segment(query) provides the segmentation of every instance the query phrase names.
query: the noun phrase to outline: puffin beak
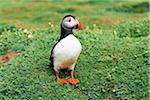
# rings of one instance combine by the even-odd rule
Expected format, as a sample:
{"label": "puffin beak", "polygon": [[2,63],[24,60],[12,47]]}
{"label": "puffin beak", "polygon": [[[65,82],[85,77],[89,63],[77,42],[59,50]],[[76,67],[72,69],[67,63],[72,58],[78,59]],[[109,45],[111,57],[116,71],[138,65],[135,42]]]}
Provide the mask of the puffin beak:
{"label": "puffin beak", "polygon": [[79,30],[83,30],[83,27],[81,23],[79,21],[78,28]]}
{"label": "puffin beak", "polygon": [[81,23],[77,20],[76,21],[77,23],[75,27],[74,28],[79,30],[83,30],[83,27]]}

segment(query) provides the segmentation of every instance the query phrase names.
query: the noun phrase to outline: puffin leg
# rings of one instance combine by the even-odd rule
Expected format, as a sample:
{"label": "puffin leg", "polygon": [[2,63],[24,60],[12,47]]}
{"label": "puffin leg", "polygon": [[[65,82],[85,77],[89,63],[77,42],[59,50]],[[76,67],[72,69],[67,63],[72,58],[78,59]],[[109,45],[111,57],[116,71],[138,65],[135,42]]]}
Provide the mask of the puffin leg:
{"label": "puffin leg", "polygon": [[56,76],[58,84],[59,83],[68,83],[67,79],[63,78],[65,79],[60,79],[59,74],[59,72],[56,72]]}
{"label": "puffin leg", "polygon": [[67,81],[70,82],[71,84],[75,84],[79,83],[79,80],[74,78],[73,73],[74,75],[74,70],[72,70],[71,73],[71,78]]}

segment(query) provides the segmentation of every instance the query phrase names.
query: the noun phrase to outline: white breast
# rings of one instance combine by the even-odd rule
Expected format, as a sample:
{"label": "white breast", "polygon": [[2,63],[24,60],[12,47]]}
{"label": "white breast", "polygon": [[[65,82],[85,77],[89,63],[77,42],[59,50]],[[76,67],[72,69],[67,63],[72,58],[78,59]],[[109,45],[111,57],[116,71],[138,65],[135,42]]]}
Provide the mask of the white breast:
{"label": "white breast", "polygon": [[81,51],[81,47],[82,48],[80,43],[79,41],[74,35],[70,34],[70,35],[60,41],[55,47],[53,51],[53,55],[52,55],[54,59],[53,62],[54,60],[54,68],[57,72],[57,70],[62,68],[62,69],[70,66],[76,62],[77,58],[78,58]]}

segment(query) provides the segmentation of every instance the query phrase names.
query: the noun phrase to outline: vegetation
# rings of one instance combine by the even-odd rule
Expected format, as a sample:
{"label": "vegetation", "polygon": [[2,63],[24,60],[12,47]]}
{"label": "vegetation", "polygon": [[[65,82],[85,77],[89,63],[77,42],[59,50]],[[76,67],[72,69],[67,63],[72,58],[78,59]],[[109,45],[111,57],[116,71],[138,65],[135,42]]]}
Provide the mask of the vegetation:
{"label": "vegetation", "polygon": [[[13,2],[7,1],[0,4],[0,14],[4,15],[0,18],[4,19],[0,24],[0,55],[4,55],[8,52],[20,52],[21,54],[15,59],[0,65],[0,100],[52,100],[56,99],[67,100],[86,100],[90,99],[95,100],[125,100],[123,99],[132,100],[149,100],[149,75],[148,77],[150,63],[149,60],[150,54],[148,49],[149,33],[149,21],[147,12],[139,14],[133,13],[126,13],[114,12],[107,10],[110,6],[118,6],[117,0],[114,1],[108,0],[108,2],[93,1],[63,2],[58,1],[40,2],[23,0],[17,3],[14,0]],[[75,69],[75,77],[80,80],[80,84],[73,85],[67,84],[60,84],[56,82],[55,74],[54,74],[49,65],[49,60],[50,51],[59,38],[59,23],[64,15],[68,13],[68,12],[77,15],[82,23],[85,23],[83,31],[74,31],[76,36],[81,42],[83,49]],[[127,4],[125,3],[131,3],[140,4],[138,0],[135,2],[124,1],[119,3]],[[7,17],[6,13],[12,18],[6,20]],[[16,3],[16,6],[10,5]],[[82,8],[81,11],[77,9]],[[9,24],[10,21],[13,24]]]}
{"label": "vegetation", "polygon": [[148,36],[149,34],[149,26],[150,20],[146,20],[142,21],[135,21],[137,22],[133,21],[135,22],[130,22],[129,24],[129,22],[125,24],[119,24],[117,27],[116,31],[118,36],[121,37],[128,37],[126,36],[131,37],[137,37]]}
{"label": "vegetation", "polygon": [[140,13],[149,12],[149,2],[147,1],[144,2],[132,5],[123,5],[119,7],[110,8],[107,10],[113,10],[117,12],[121,12],[132,13]]}

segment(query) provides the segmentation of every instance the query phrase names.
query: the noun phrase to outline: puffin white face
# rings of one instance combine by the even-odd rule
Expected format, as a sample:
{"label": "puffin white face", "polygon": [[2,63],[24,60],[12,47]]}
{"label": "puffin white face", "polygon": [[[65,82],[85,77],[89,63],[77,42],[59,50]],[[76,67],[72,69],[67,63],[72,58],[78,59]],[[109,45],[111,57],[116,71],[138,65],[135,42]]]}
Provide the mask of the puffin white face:
{"label": "puffin white face", "polygon": [[[62,24],[62,27],[66,29],[72,29],[75,28],[76,29],[78,28],[80,30],[81,30],[81,28],[83,28],[82,26],[79,22],[74,16],[68,16],[68,17],[66,17],[63,20],[61,24]],[[79,28],[80,28],[80,29]]]}

